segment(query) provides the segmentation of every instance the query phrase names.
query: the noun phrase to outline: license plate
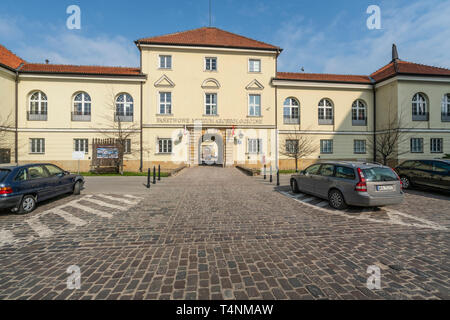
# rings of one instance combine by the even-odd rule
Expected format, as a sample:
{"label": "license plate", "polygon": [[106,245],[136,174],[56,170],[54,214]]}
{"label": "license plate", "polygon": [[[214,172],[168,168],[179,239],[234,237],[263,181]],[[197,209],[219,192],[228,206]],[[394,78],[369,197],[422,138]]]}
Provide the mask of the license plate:
{"label": "license plate", "polygon": [[389,185],[385,186],[377,186],[377,191],[394,191],[394,186],[392,185]]}

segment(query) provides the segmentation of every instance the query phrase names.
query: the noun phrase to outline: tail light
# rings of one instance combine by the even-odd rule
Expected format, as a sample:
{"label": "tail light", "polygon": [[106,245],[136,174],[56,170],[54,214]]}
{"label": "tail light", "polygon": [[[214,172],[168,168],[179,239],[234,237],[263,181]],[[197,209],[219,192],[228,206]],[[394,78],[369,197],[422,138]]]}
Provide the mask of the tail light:
{"label": "tail light", "polygon": [[360,168],[357,168],[358,175],[359,177],[359,181],[356,185],[355,190],[359,192],[367,192],[367,187],[366,180],[362,171]]}
{"label": "tail light", "polygon": [[394,173],[398,179],[400,183],[400,187],[402,191],[403,188],[403,184],[399,176],[395,170],[391,168],[391,169]]}
{"label": "tail light", "polygon": [[11,187],[3,187],[1,188],[0,189],[0,195],[5,194],[11,194],[13,191]]}

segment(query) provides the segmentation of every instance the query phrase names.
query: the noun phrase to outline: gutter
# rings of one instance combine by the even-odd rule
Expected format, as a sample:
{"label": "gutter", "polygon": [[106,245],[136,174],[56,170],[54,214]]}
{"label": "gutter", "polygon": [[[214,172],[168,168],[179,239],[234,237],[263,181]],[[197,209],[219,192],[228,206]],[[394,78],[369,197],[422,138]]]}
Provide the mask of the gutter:
{"label": "gutter", "polygon": [[376,144],[377,134],[376,136],[377,129],[376,124],[377,126],[376,115],[376,109],[377,111],[376,104],[376,81],[372,78],[371,77],[372,82],[373,94],[373,160],[376,164],[377,160],[377,151]]}

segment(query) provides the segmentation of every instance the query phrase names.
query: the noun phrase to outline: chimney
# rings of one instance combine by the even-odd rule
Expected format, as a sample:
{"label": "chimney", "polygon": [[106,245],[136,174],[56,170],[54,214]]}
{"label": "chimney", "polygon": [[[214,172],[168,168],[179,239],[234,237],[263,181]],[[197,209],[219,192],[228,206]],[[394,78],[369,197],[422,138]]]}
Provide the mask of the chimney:
{"label": "chimney", "polygon": [[47,58],[45,61],[46,64],[49,64],[49,60]]}
{"label": "chimney", "polygon": [[397,48],[396,44],[393,44],[392,49],[392,60],[393,62],[397,62],[399,59],[398,51]]}

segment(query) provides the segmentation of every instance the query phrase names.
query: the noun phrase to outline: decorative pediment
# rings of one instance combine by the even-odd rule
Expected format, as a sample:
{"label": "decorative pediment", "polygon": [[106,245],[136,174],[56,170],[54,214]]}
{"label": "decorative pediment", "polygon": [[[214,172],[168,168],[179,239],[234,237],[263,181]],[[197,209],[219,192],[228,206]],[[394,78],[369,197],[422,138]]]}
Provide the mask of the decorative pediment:
{"label": "decorative pediment", "polygon": [[263,90],[264,88],[264,87],[260,82],[259,83],[256,79],[254,80],[247,85],[246,88],[248,90]]}
{"label": "decorative pediment", "polygon": [[175,87],[175,84],[165,75],[163,75],[160,79],[155,82],[154,86],[157,87]]}
{"label": "decorative pediment", "polygon": [[210,78],[208,79],[206,79],[202,84],[202,88],[207,89],[216,89],[220,88],[220,84],[216,79]]}

